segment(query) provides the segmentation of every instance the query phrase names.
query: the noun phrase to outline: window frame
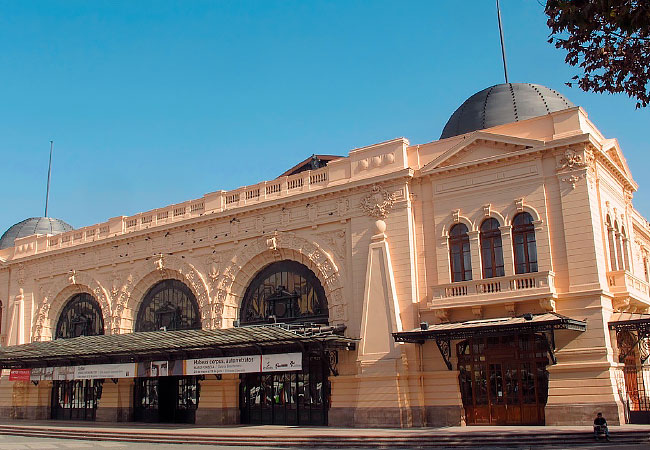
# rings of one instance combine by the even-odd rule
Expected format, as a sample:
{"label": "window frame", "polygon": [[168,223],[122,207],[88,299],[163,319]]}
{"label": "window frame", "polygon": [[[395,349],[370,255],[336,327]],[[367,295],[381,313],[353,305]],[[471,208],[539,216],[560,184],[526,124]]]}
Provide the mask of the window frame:
{"label": "window frame", "polygon": [[[534,219],[530,213],[526,212],[521,212],[513,217],[512,224],[512,235],[514,263],[515,269],[515,274],[535,273],[539,271],[539,266]],[[534,246],[535,254],[534,260],[531,260],[530,249],[531,244]],[[522,247],[523,261],[519,261],[520,258],[518,250],[518,246]],[[517,223],[519,218],[528,218],[527,223]],[[522,237],[523,241],[519,243],[517,242],[519,237]]]}

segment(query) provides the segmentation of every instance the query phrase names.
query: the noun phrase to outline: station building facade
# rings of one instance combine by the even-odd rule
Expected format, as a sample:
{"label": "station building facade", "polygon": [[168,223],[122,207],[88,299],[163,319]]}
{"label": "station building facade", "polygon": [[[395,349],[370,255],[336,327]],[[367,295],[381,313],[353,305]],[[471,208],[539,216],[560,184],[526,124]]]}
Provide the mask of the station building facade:
{"label": "station building facade", "polygon": [[[1,345],[0,416],[7,418],[182,422],[205,424],[248,423],[404,427],[487,424],[586,424],[601,410],[611,424],[649,420],[647,346],[650,300],[649,268],[650,224],[633,208],[632,197],[637,187],[617,141],[602,135],[584,111],[551,89],[529,84],[505,84],[486,89],[469,98],[452,116],[438,141],[414,145],[401,138],[350,151],[346,157],[313,156],[279,178],[229,191],[216,191],[194,200],[73,230],[53,219],[37,218],[9,230],[0,242]],[[242,364],[260,364],[259,370],[215,370],[200,374],[187,368],[227,358]],[[121,368],[113,375],[79,377],[77,372],[101,365]]]}

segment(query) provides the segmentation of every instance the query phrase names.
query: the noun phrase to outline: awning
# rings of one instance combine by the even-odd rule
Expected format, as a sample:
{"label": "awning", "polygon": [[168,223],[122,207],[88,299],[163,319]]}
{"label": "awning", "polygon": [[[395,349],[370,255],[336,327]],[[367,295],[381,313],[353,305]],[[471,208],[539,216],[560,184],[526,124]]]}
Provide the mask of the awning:
{"label": "awning", "polygon": [[225,356],[241,356],[287,349],[309,350],[316,349],[354,349],[356,340],[339,335],[346,327],[316,326],[294,326],[279,324],[258,326],[246,326],[226,329],[141,332],[125,334],[88,336],[19,345],[0,348],[0,368],[29,368],[146,361],[218,357]]}
{"label": "awning", "polygon": [[586,331],[586,322],[570,318],[553,312],[541,314],[526,314],[516,317],[510,317],[474,320],[462,322],[444,323],[430,325],[423,323],[420,328],[411,331],[395,332],[393,336],[396,342],[423,343],[428,340],[435,340],[447,366],[451,371],[451,348],[450,341],[469,338],[519,333],[544,333],[547,338],[552,359],[555,364],[554,348],[555,349],[553,330],[573,330],[582,332]]}
{"label": "awning", "polygon": [[610,329],[618,331],[627,331],[636,333],[636,340],[633,346],[624,353],[619,354],[619,362],[624,362],[626,357],[638,346],[640,355],[641,362],[644,363],[649,358],[650,354],[647,341],[650,337],[650,314],[632,313],[613,313],[608,324]]}
{"label": "awning", "polygon": [[608,324],[610,329],[614,329],[618,331],[622,330],[633,331],[643,334],[647,337],[650,336],[650,314],[630,313],[613,313]]}

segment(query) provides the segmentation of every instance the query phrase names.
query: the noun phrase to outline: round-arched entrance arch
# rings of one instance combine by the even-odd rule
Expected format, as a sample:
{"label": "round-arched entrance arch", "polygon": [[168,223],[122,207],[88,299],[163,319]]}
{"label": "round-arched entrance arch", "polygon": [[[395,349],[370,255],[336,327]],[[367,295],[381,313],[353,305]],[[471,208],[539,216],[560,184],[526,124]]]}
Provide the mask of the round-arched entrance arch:
{"label": "round-arched entrance arch", "polygon": [[137,315],[135,331],[167,331],[189,329],[201,329],[201,324],[198,303],[194,295],[187,285],[175,279],[168,279],[160,282],[153,286],[145,295]]}
{"label": "round-arched entrance arch", "polygon": [[[72,380],[68,381],[54,380],[53,386],[51,414],[53,419],[82,420],[95,420],[96,411],[102,390],[102,380]],[[100,305],[92,295],[87,293],[80,293],[69,299],[60,313],[56,326],[55,339],[75,338],[81,336],[104,335],[104,322]]]}
{"label": "round-arched entrance arch", "polygon": [[[330,401],[329,369],[323,351],[306,351],[302,350],[302,371],[241,374],[240,395],[240,410],[242,423],[249,424],[306,425],[327,425],[327,414]],[[316,275],[306,266],[295,261],[283,260],[271,264],[259,271],[247,288],[240,311],[240,325],[253,325],[273,323],[282,323],[296,325],[321,324],[326,326],[329,320],[327,299],[322,285]],[[278,353],[287,351],[279,348]]]}
{"label": "round-arched entrance arch", "polygon": [[247,289],[242,302],[240,317],[240,324],[262,324],[271,321],[287,323],[294,322],[328,324],[328,307],[324,289],[319,279],[308,267],[295,261],[283,260],[268,265],[257,274]]}
{"label": "round-arched entrance arch", "polygon": [[548,344],[543,335],[529,333],[479,337],[461,341],[457,346],[460,391],[468,425],[544,425],[544,410],[548,395]]}
{"label": "round-arched entrance arch", "polygon": [[[195,376],[162,376],[156,377],[136,378],[134,393],[134,420],[148,422],[194,423],[199,399],[199,378]],[[188,286],[176,279],[168,279],[159,282],[148,290],[139,307],[135,327],[135,332],[158,331],[173,331],[195,329],[201,329],[200,311],[196,297]]]}

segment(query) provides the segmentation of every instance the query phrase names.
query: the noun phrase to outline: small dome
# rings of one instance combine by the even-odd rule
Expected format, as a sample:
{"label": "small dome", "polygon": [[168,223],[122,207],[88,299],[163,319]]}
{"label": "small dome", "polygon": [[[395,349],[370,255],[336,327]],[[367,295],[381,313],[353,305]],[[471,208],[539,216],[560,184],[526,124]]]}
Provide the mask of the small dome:
{"label": "small dome", "polygon": [[514,122],[520,121],[570,108],[575,106],[572,102],[556,91],[540,85],[527,83],[509,83],[492,86],[469,97],[452,115],[443,129],[440,139],[452,137],[474,131]]}
{"label": "small dome", "polygon": [[53,235],[72,230],[72,226],[59,219],[46,217],[37,217],[24,220],[12,226],[4,233],[0,239],[0,250],[7,248],[13,247],[16,239],[35,234],[46,234]]}

